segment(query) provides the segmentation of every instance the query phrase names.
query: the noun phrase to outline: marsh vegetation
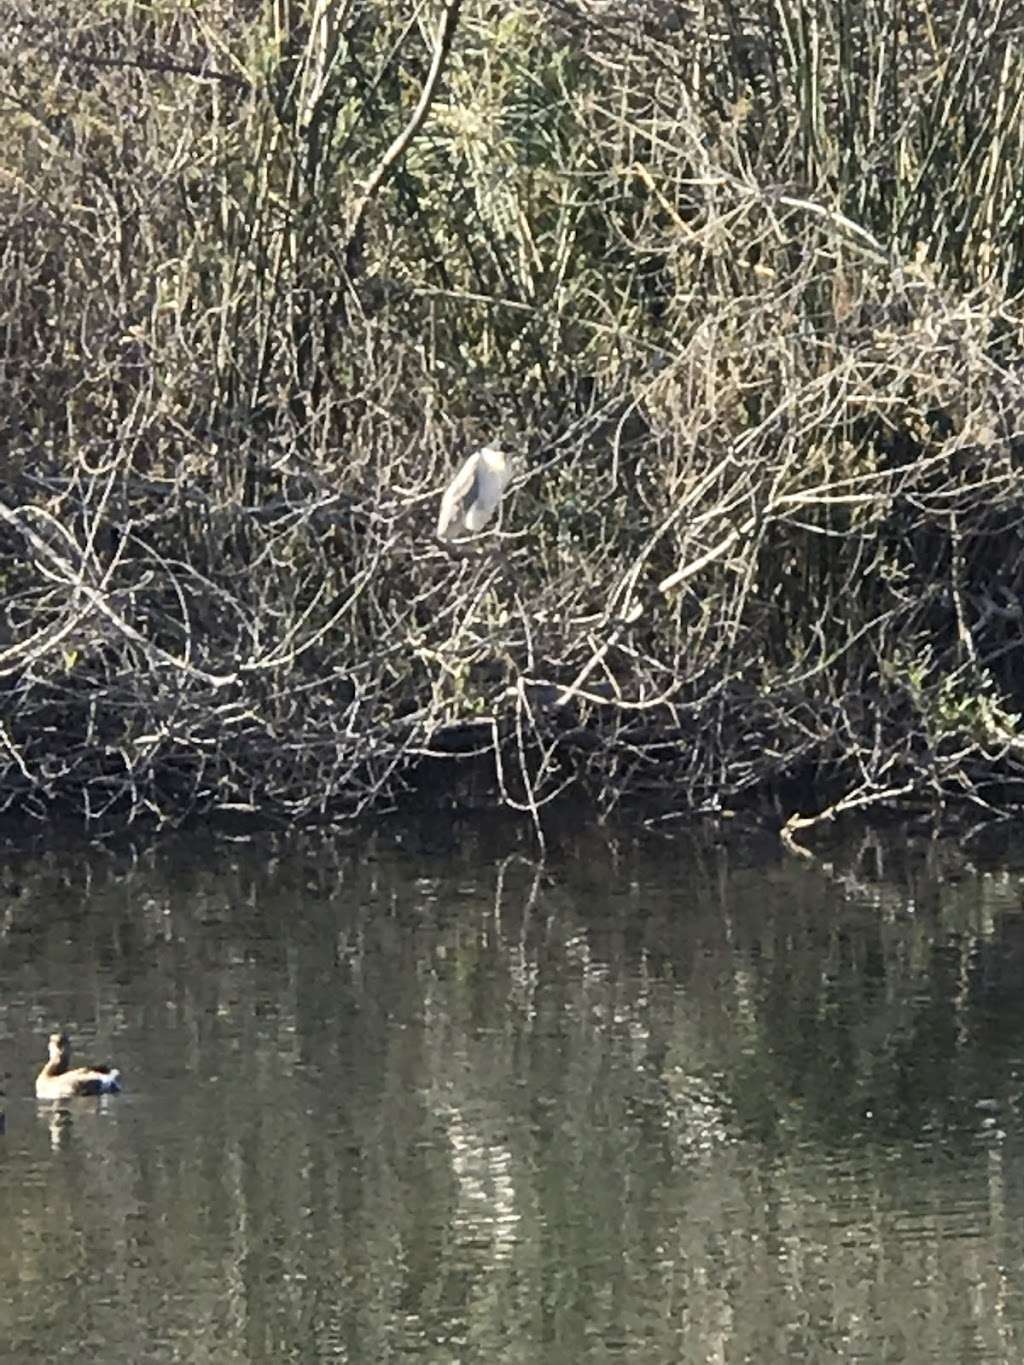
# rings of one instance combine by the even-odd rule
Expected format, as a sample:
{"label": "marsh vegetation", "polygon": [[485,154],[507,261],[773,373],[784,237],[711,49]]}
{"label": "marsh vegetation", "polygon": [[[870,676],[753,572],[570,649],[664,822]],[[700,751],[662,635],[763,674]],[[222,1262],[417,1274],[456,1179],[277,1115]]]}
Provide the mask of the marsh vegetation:
{"label": "marsh vegetation", "polygon": [[[1,803],[40,816],[58,805],[98,821],[234,808],[302,817],[380,809],[426,776],[466,772],[501,801],[533,810],[569,790],[609,808],[626,797],[654,798],[666,811],[717,808],[772,791],[786,814],[889,802],[966,800],[994,815],[1021,801],[1021,505],[1024,63],[1014,7],[989,3],[712,0],[438,6],[245,2],[33,6],[13,0],[0,56],[0,579]],[[432,538],[440,492],[466,452],[494,438],[523,452],[500,530],[455,554]]]}

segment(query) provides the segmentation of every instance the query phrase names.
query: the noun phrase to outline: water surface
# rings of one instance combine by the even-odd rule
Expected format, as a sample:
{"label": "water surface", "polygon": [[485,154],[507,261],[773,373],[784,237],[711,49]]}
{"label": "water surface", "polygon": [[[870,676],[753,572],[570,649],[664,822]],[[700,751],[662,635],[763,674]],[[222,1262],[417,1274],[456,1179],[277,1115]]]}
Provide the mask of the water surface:
{"label": "water surface", "polygon": [[[463,828],[302,843],[178,841],[144,853],[70,850],[7,857],[0,880],[0,1072],[6,1073],[0,1179],[0,1337],[10,1361],[195,1362],[557,1362],[1020,1361],[1024,1323],[1021,1080],[1024,1057],[1024,918],[1019,870],[1008,852],[979,870],[944,846],[859,836],[808,868],[769,844],[726,847],[693,838],[644,846],[593,831],[536,869],[527,835]],[[31,1083],[56,1023],[70,1028],[83,1059],[114,1060],[126,1075],[124,1095],[60,1107],[35,1103]]]}

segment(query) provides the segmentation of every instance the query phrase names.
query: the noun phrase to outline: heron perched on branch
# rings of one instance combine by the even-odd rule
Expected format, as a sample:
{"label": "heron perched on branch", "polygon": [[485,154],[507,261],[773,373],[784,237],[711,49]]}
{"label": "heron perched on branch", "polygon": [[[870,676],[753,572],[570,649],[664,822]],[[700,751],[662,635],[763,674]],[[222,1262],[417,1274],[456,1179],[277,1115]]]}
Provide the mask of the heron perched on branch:
{"label": "heron perched on branch", "polygon": [[503,451],[493,446],[486,446],[470,455],[450,483],[443,496],[437,524],[437,536],[443,539],[453,539],[482,530],[497,509],[511,474],[507,457]]}

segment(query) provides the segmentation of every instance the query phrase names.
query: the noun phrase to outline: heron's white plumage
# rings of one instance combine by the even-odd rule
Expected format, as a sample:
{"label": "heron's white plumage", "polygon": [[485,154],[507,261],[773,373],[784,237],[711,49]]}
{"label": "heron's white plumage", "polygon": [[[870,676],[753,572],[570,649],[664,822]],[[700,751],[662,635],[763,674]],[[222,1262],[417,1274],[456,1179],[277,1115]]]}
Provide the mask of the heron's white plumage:
{"label": "heron's white plumage", "polygon": [[506,456],[498,447],[487,446],[470,455],[450,483],[442,499],[436,532],[440,538],[450,539],[482,530],[497,509],[510,477],[510,470]]}

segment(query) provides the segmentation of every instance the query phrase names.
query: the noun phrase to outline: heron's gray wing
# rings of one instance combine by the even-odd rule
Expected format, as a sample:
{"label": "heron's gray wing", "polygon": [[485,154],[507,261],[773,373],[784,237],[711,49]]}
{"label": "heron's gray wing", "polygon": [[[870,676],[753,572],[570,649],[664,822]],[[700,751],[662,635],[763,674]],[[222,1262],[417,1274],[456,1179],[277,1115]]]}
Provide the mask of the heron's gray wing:
{"label": "heron's gray wing", "polygon": [[478,456],[474,455],[467,460],[457,476],[454,484],[455,494],[459,504],[462,516],[466,514],[480,495],[480,460]]}
{"label": "heron's gray wing", "polygon": [[443,497],[438,520],[437,533],[439,537],[446,538],[458,534],[465,529],[463,524],[464,518],[478,496],[479,490],[479,457],[473,454],[464,464],[451,481]]}

